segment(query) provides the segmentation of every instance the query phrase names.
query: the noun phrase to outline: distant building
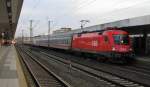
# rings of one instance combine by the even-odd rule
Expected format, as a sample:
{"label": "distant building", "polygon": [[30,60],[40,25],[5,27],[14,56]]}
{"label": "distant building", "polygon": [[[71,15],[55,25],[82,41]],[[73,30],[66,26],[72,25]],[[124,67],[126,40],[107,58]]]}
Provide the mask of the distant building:
{"label": "distant building", "polygon": [[61,28],[61,29],[53,31],[53,34],[55,34],[67,32],[71,31],[71,28]]}

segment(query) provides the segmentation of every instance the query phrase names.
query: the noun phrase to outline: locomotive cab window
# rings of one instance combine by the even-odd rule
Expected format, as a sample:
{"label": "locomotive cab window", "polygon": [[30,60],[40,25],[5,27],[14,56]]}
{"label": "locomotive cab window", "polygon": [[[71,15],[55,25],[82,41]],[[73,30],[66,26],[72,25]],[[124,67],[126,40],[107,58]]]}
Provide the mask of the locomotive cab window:
{"label": "locomotive cab window", "polygon": [[116,44],[121,44],[128,45],[129,43],[129,36],[127,35],[113,35],[115,45]]}

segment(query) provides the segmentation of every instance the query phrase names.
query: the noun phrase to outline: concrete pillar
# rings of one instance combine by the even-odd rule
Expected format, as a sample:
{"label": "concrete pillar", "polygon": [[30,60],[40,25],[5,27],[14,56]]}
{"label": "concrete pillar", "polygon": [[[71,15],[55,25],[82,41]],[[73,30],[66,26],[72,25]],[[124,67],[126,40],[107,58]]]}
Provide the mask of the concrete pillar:
{"label": "concrete pillar", "polygon": [[148,45],[147,40],[147,34],[145,30],[143,33],[143,37],[144,45],[143,43],[144,47],[144,54],[147,54],[148,53],[148,49],[147,45],[148,47],[147,43]]}

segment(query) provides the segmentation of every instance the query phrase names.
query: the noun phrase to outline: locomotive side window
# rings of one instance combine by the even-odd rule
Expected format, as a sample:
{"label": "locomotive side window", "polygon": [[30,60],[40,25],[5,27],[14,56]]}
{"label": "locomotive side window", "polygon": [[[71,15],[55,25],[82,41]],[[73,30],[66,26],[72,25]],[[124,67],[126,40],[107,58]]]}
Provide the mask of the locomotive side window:
{"label": "locomotive side window", "polygon": [[114,40],[115,44],[125,44],[125,45],[129,44],[129,36],[127,35],[113,35]]}
{"label": "locomotive side window", "polygon": [[108,38],[109,37],[105,36],[104,37],[105,42],[108,42]]}

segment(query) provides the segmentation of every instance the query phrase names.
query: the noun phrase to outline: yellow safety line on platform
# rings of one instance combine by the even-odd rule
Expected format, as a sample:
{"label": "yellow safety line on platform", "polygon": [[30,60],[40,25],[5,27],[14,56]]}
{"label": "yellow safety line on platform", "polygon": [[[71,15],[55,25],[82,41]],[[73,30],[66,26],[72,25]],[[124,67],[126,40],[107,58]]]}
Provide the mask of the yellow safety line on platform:
{"label": "yellow safety line on platform", "polygon": [[[20,87],[28,87],[26,79],[22,69],[21,64],[18,57],[16,57],[16,62],[17,70],[19,81],[19,83]],[[13,47],[14,51],[15,49],[15,55],[18,56],[16,50],[14,46]]]}

